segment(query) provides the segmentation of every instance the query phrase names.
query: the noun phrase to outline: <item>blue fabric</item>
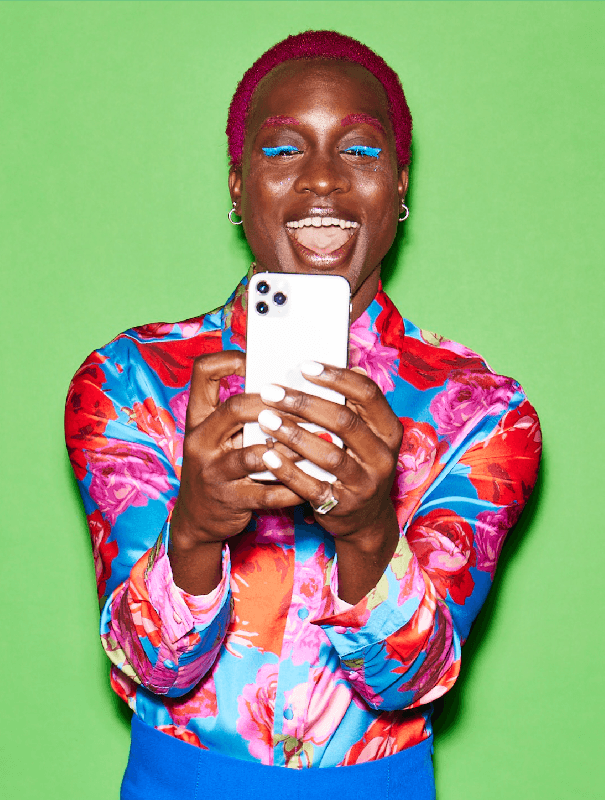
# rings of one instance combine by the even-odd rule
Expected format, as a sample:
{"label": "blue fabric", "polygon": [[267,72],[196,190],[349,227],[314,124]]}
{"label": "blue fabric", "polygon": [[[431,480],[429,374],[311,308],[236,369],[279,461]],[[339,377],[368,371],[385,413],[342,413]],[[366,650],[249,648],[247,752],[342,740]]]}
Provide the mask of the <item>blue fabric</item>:
{"label": "blue fabric", "polygon": [[341,796],[351,800],[435,800],[435,793],[432,761],[432,737],[400,753],[376,761],[344,767],[315,768],[298,770],[235,759],[193,746],[166,734],[142,722],[135,714],[132,721],[132,739],[129,759],[121,790],[121,800],[225,800],[232,798],[251,800],[271,800],[283,796],[290,800],[337,800]]}

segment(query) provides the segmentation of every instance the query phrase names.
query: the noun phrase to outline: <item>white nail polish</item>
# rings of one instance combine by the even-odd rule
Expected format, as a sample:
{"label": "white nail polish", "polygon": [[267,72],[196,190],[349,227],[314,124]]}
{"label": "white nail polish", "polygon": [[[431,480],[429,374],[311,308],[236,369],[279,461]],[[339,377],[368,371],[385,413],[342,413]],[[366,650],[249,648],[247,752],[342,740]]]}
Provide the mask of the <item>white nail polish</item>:
{"label": "white nail polish", "polygon": [[285,398],[285,391],[283,387],[271,384],[261,387],[260,393],[262,400],[268,402],[279,402]]}
{"label": "white nail polish", "polygon": [[282,423],[282,419],[277,415],[268,409],[263,409],[258,416],[258,421],[263,427],[273,431],[278,430]]}
{"label": "white nail polish", "polygon": [[302,373],[307,375],[316,377],[322,374],[324,370],[323,365],[317,362],[313,361],[305,361],[300,365],[300,369]]}
{"label": "white nail polish", "polygon": [[269,450],[262,455],[263,462],[271,469],[277,469],[282,466],[282,462],[280,458],[274,450]]}

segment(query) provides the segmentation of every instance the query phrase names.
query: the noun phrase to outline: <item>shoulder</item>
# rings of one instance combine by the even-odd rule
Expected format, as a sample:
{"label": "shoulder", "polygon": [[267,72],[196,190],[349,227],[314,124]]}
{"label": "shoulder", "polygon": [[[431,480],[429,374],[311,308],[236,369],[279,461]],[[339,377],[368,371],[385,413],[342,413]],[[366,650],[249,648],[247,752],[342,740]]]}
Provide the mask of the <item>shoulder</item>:
{"label": "shoulder", "polygon": [[72,384],[93,381],[97,383],[101,382],[107,387],[116,380],[124,386],[132,379],[133,373],[153,375],[164,385],[175,388],[188,383],[194,358],[207,352],[214,352],[221,349],[221,308],[200,316],[177,322],[157,322],[131,328],[119,334],[107,344],[92,352],[76,372]]}
{"label": "shoulder", "polygon": [[380,310],[375,319],[375,324],[383,343],[398,350],[398,373],[400,378],[420,391],[437,390],[450,382],[466,384],[476,383],[488,387],[505,385],[516,391],[523,391],[517,381],[512,378],[496,373],[482,356],[468,347],[436,333],[420,328],[412,322],[402,317],[388,296],[384,292],[378,297]]}

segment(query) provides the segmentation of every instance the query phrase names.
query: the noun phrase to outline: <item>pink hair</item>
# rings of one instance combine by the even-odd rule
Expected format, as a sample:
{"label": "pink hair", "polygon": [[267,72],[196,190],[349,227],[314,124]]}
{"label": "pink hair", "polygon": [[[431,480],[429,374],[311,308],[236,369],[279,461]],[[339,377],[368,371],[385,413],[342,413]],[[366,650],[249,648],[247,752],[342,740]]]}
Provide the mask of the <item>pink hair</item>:
{"label": "pink hair", "polygon": [[314,31],[310,30],[286,38],[267,50],[245,73],[238,85],[230,105],[226,129],[231,165],[241,166],[246,130],[246,123],[253,94],[260,81],[277,66],[289,60],[322,58],[345,61],[360,64],[379,80],[387,95],[389,115],[395,138],[397,159],[400,167],[409,164],[412,127],[412,119],[399,78],[386,62],[371,49],[351,37],[329,30]]}

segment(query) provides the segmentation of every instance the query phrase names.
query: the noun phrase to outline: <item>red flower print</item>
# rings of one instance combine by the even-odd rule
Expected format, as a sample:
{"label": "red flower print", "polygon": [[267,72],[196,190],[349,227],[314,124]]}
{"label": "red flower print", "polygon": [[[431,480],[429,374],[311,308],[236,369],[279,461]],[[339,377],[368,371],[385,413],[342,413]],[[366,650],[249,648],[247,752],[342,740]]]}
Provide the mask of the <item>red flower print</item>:
{"label": "red flower print", "polygon": [[160,381],[166,386],[176,388],[185,386],[190,380],[193,363],[195,358],[205,353],[217,352],[222,349],[220,330],[188,339],[169,340],[161,342],[155,342],[135,343],[142,357],[156,374]]}
{"label": "red flower print", "polygon": [[339,766],[348,766],[377,760],[392,755],[417,744],[427,738],[425,718],[422,713],[417,713],[415,718],[408,716],[402,719],[400,711],[394,712],[383,712],[380,717],[371,724],[364,736],[349,749]]}
{"label": "red flower print", "polygon": [[[288,614],[289,594],[285,587],[292,587],[294,572],[294,552],[290,549],[286,550],[276,544],[260,544],[254,541],[254,532],[246,535],[231,552],[231,584],[233,600],[233,614],[227,637],[227,648],[237,656],[236,646],[254,647],[263,652],[272,652],[280,656],[283,643],[283,628]],[[276,620],[275,625],[267,626],[266,619]]]}
{"label": "red flower print", "polygon": [[409,529],[407,535],[408,544],[422,568],[430,578],[440,595],[444,598],[448,590],[455,603],[463,604],[473,591],[474,582],[468,569],[476,564],[476,555],[473,545],[473,530],[467,522],[448,509],[443,508],[431,510],[428,514],[416,519]]}
{"label": "red flower print", "polygon": [[100,365],[105,359],[96,353],[91,355],[77,371],[69,388],[66,404],[65,426],[67,449],[77,479],[82,480],[86,474],[86,460],[82,450],[102,446],[108,441],[103,435],[109,421],[117,419],[117,414],[111,401],[101,389],[106,379]]}
{"label": "red flower print", "polygon": [[118,555],[118,545],[116,541],[108,542],[107,540],[111,532],[111,526],[103,517],[99,510],[95,510],[93,513],[87,516],[87,520],[90,531],[94,560],[99,600],[105,595],[106,584],[111,574],[111,566],[113,559]]}
{"label": "red flower print", "polygon": [[185,696],[176,698],[170,698],[166,697],[164,701],[167,709],[173,721],[179,725],[186,726],[191,719],[206,717],[216,717],[218,713],[215,679],[210,675]]}
{"label": "red flower print", "polygon": [[469,477],[474,486],[480,499],[487,500],[497,505],[510,505],[518,502],[521,509],[529,497],[536,481],[542,446],[540,424],[535,411],[528,401],[524,400],[519,407],[508,412],[487,440],[476,445],[467,451],[461,458],[461,463],[471,466]]}
{"label": "red flower print", "polygon": [[443,385],[455,370],[487,372],[488,368],[479,357],[470,358],[461,356],[449,350],[435,346],[405,335],[404,323],[395,307],[384,294],[380,299],[384,309],[380,314],[376,323],[377,330],[381,332],[383,346],[399,349],[399,375],[420,391]]}
{"label": "red flower print", "polygon": [[204,745],[202,744],[196,734],[182,726],[178,725],[161,725],[156,728],[160,731],[180,740],[203,749],[209,749]]}
{"label": "red flower print", "polygon": [[153,398],[147,397],[143,403],[134,403],[132,410],[124,409],[130,413],[130,418],[136,425],[139,430],[149,435],[161,449],[180,475],[180,470],[177,466],[177,461],[182,455],[183,437],[176,434],[176,426],[173,417],[166,409],[157,406]]}

